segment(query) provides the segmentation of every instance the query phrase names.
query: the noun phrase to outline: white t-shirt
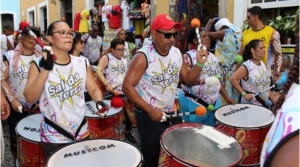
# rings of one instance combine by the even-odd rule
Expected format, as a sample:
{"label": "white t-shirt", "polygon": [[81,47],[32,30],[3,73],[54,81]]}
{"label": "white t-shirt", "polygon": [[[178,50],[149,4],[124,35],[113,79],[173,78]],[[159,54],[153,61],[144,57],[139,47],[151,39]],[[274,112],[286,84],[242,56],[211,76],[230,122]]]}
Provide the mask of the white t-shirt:
{"label": "white t-shirt", "polygon": [[[204,101],[209,104],[214,104],[218,98],[219,96],[219,91],[221,87],[220,83],[217,84],[212,86],[207,86],[207,84],[203,84],[191,86],[187,86],[183,84],[181,84],[183,90],[188,93],[196,96],[200,98]],[[218,77],[216,76],[220,76],[221,72],[221,71],[218,58],[213,54],[209,52],[209,54],[207,60],[202,68],[201,72],[199,76],[199,79],[204,79],[213,76]],[[192,50],[187,52],[187,53],[191,58],[191,60],[194,66],[197,62],[196,55],[196,50],[194,49]]]}
{"label": "white t-shirt", "polygon": [[137,52],[142,52],[146,57],[148,66],[138,84],[136,88],[140,96],[149,104],[154,108],[160,109],[164,112],[168,113],[170,112],[174,112],[175,100],[177,87],[179,82],[179,76],[181,67],[183,62],[181,53],[179,49],[175,47],[171,47],[169,51],[168,55],[164,56],[160,55],[155,49],[152,43],[142,48]]}
{"label": "white t-shirt", "polygon": [[82,40],[85,40],[87,37],[88,39],[84,47],[84,49],[82,55],[88,58],[89,62],[93,63],[99,60],[99,59],[101,55],[100,49],[103,43],[102,38],[99,36],[95,37],[97,38],[91,38],[93,37],[87,35],[82,37]]}
{"label": "white t-shirt", "polygon": [[109,20],[106,15],[106,14],[111,12],[112,6],[110,5],[104,5],[102,8],[102,22],[109,22]]}
{"label": "white t-shirt", "polygon": [[106,69],[104,71],[106,79],[111,86],[117,90],[122,93],[122,87],[124,78],[127,71],[127,60],[123,58],[119,59],[118,59],[115,57],[110,53],[107,54],[108,58],[108,65]]}
{"label": "white t-shirt", "polygon": [[14,42],[13,35],[9,35],[8,37],[7,35],[7,38],[10,42],[13,48],[15,47],[14,44]]}
{"label": "white t-shirt", "polygon": [[1,35],[1,55],[0,56],[4,56],[3,55],[7,50],[8,49],[7,46],[7,39],[6,35],[2,34]]}
{"label": "white t-shirt", "polygon": [[[60,64],[54,63],[53,70],[49,71],[49,74],[44,87],[40,100],[40,108],[42,115],[58,125],[68,132],[74,136],[77,130],[85,116],[85,110],[84,91],[86,86],[87,64],[86,60],[82,57],[70,56],[71,61],[67,64]],[[68,143],[73,141],[62,135],[55,130],[49,125],[47,125],[42,119],[41,124],[41,140],[45,142],[56,143]],[[87,123],[82,126],[80,131],[76,139],[81,139],[87,132]],[[37,58],[36,64],[39,64],[41,58]]]}
{"label": "white t-shirt", "polygon": [[31,62],[37,58],[35,54],[31,55],[20,55],[20,58],[17,65],[18,66],[17,71],[14,71],[14,61],[15,57],[14,55],[15,51],[13,50],[11,50],[5,53],[5,57],[7,58],[9,65],[9,81],[10,89],[11,89],[14,96],[25,108],[31,108],[31,106],[32,104],[26,102],[26,100],[23,94],[27,81],[28,73]]}
{"label": "white t-shirt", "polygon": [[130,9],[130,5],[125,1],[124,0],[121,4],[122,14],[122,28],[126,30],[126,29],[130,29],[130,27],[133,27],[133,22],[128,16],[128,12]]}

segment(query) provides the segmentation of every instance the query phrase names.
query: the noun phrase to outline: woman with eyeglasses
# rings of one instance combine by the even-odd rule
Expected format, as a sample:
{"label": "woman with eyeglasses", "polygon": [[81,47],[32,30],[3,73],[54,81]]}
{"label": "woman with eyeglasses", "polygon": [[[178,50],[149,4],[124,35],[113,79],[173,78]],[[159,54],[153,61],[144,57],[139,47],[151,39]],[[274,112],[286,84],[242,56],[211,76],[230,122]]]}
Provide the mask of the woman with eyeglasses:
{"label": "woman with eyeglasses", "polygon": [[[122,89],[123,81],[128,68],[127,64],[127,60],[123,57],[125,49],[125,41],[120,39],[113,39],[110,44],[111,52],[103,56],[100,60],[97,69],[97,73],[98,77],[105,86],[107,93],[112,93],[116,90],[120,92],[120,94],[123,94]],[[126,119],[125,136],[129,141],[133,143],[137,143],[136,139],[131,135],[131,123],[126,111],[124,111],[124,114]]]}
{"label": "woman with eyeglasses", "polygon": [[40,99],[40,109],[43,116],[40,130],[42,147],[43,147],[46,158],[58,149],[64,146],[79,140],[89,139],[89,132],[87,128],[87,122],[85,118],[85,107],[84,92],[86,88],[92,98],[96,103],[96,108],[99,110],[106,105],[102,101],[102,94],[101,92],[93,80],[91,70],[88,66],[88,62],[82,57],[69,56],[68,52],[72,47],[73,38],[75,37],[75,33],[70,28],[67,23],[61,21],[57,21],[49,24],[47,35],[51,47],[44,48],[43,53],[43,57],[38,59],[34,62],[32,62],[28,75],[27,85],[24,91],[24,94],[27,102],[32,102]]}
{"label": "woman with eyeglasses", "polygon": [[266,51],[263,40],[255,39],[249,42],[245,47],[243,55],[244,63],[242,63],[240,67],[233,74],[230,79],[231,82],[234,88],[240,93],[241,96],[240,103],[253,104],[269,108],[266,102],[269,98],[269,94],[271,91],[264,92],[258,96],[252,95],[266,89],[266,88],[270,87],[271,81],[270,74],[267,69],[266,65],[264,64],[262,60]]}
{"label": "woman with eyeglasses", "polygon": [[[28,112],[20,111],[19,107],[23,106],[23,109],[29,110],[35,108],[38,112],[38,103],[36,102],[38,99],[28,102],[25,98],[23,94],[24,89],[25,89],[29,71],[30,63],[38,57],[41,56],[41,52],[37,51],[35,47],[37,43],[36,42],[33,37],[31,37],[28,31],[24,30],[21,34],[21,39],[18,45],[16,45],[16,48],[5,53],[3,57],[3,61],[6,68],[3,75],[4,79],[1,81],[3,85],[5,85],[6,96],[10,104],[11,109],[11,114],[8,120],[9,129],[10,137],[10,141],[11,151],[14,159],[16,160],[17,150],[17,136],[15,130],[17,124],[20,120],[28,115]],[[38,30],[30,29],[38,36],[40,35]]]}
{"label": "woman with eyeglasses", "polygon": [[[115,33],[116,39],[120,39],[124,41],[125,41],[125,45],[124,50],[125,48],[123,55],[123,59],[124,57],[127,61],[127,65],[129,66],[131,58],[130,59],[130,54],[129,45],[127,41],[126,43],[126,33],[124,29],[120,28],[118,29],[117,29]],[[103,56],[111,52],[111,47],[109,47],[103,52],[102,56]]]}
{"label": "woman with eyeglasses", "polygon": [[[191,122],[200,123],[211,126],[215,126],[214,114],[213,110],[221,106],[218,102],[219,96],[219,92],[223,96],[227,104],[234,104],[234,100],[230,98],[230,97],[226,91],[224,86],[220,80],[218,79],[221,74],[221,70],[219,65],[219,61],[216,56],[212,53],[208,51],[208,56],[207,61],[203,64],[196,64],[196,55],[197,49],[192,49],[183,55],[184,59],[184,63],[186,63],[191,70],[195,66],[199,66],[203,68],[196,82],[191,85],[183,83],[181,84],[182,90],[179,94],[178,97],[181,109],[184,112],[194,111],[199,104],[207,108],[207,112],[206,115],[200,117],[195,115],[185,116],[182,118],[187,122]],[[203,47],[210,48],[211,41],[209,37],[209,33],[204,29],[200,29],[200,37]],[[190,29],[187,33],[187,39],[189,43],[195,45],[195,48],[198,48],[199,43],[198,42],[196,33],[194,29]]]}

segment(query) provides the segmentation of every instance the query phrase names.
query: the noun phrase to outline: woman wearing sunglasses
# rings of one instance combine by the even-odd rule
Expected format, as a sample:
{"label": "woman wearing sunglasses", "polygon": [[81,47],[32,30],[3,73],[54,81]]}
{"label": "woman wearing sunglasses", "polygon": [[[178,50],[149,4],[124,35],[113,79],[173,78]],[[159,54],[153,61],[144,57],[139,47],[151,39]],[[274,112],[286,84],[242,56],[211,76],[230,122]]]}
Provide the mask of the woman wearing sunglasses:
{"label": "woman wearing sunglasses", "polygon": [[82,38],[82,34],[79,32],[73,32],[75,33],[75,37],[73,38],[73,42],[71,50],[69,52],[70,55],[79,57],[80,56],[84,49],[84,41],[80,38]]}
{"label": "woman wearing sunglasses", "polygon": [[[30,102],[26,101],[25,96],[24,98],[23,92],[26,86],[27,77],[29,69],[30,63],[38,57],[41,56],[41,52],[37,51],[35,47],[36,43],[34,39],[30,36],[29,31],[24,30],[21,34],[22,34],[21,39],[19,43],[14,50],[11,50],[5,53],[3,57],[3,62],[6,68],[3,75],[4,79],[1,82],[5,85],[7,93],[6,95],[8,99],[11,106],[11,114],[8,119],[8,123],[10,132],[10,139],[11,151],[14,159],[16,159],[17,149],[17,141],[15,129],[17,124],[21,119],[27,117],[28,113],[20,111],[19,106],[23,106],[23,109],[28,109],[35,108],[36,100]],[[40,35],[39,31],[35,31],[34,29],[30,29],[38,36]]]}
{"label": "woman wearing sunglasses", "polygon": [[[187,122],[192,122],[201,123],[206,125],[215,126],[214,112],[208,112],[220,107],[220,104],[216,102],[219,98],[219,92],[223,96],[227,104],[234,104],[234,101],[230,97],[226,91],[221,81],[218,79],[221,74],[221,70],[219,65],[219,61],[215,55],[209,52],[208,53],[208,57],[206,62],[202,65],[202,69],[197,81],[191,85],[185,84],[181,84],[182,90],[184,90],[179,93],[178,97],[180,104],[181,110],[185,112],[194,111],[200,104],[207,108],[208,113],[207,111],[206,115],[200,117],[195,115],[185,116],[182,118]],[[184,54],[184,61],[189,67],[191,69],[195,66],[200,65],[196,63],[196,50],[194,49],[189,51]],[[211,41],[209,37],[208,31],[204,29],[200,29],[200,36],[201,42],[206,48],[210,48]],[[199,44],[198,42],[196,33],[194,29],[190,29],[187,34],[187,39],[190,44],[194,44],[197,49]],[[211,79],[214,83],[209,84]],[[212,108],[208,106],[215,106]]]}
{"label": "woman wearing sunglasses", "polygon": [[69,56],[68,52],[72,47],[73,38],[75,37],[75,33],[70,28],[67,23],[61,21],[57,21],[49,24],[47,35],[51,47],[44,48],[42,57],[31,63],[28,75],[27,85],[24,91],[26,101],[31,102],[40,99],[40,104],[39,104],[41,112],[44,117],[41,122],[41,127],[40,131],[42,147],[43,147],[46,158],[58,149],[72,142],[89,138],[89,132],[87,128],[87,122],[85,118],[85,107],[84,92],[86,88],[95,103],[98,110],[106,105],[102,101],[102,94],[101,92],[93,80],[91,70],[88,66],[88,62],[82,57]]}

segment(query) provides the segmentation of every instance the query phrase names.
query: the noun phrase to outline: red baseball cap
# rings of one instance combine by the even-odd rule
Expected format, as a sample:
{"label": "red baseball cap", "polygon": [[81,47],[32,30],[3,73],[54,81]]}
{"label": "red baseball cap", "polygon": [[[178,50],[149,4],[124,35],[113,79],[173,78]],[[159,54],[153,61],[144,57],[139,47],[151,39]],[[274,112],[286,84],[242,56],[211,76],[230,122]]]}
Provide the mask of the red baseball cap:
{"label": "red baseball cap", "polygon": [[161,29],[165,30],[169,30],[173,28],[174,26],[176,29],[180,29],[182,28],[182,24],[178,22],[174,22],[170,16],[165,14],[161,14],[159,15],[153,19],[151,26],[151,29],[154,30]]}

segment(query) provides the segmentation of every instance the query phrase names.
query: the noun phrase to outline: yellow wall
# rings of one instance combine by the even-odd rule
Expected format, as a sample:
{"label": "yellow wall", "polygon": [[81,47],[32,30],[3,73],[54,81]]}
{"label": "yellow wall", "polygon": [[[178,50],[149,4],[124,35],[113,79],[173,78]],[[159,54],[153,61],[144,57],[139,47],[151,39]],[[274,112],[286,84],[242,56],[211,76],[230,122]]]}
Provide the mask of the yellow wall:
{"label": "yellow wall", "polygon": [[77,13],[79,11],[83,11],[86,7],[86,1],[84,0],[75,0],[74,5],[73,14],[74,16],[76,12]]}
{"label": "yellow wall", "polygon": [[49,14],[48,19],[50,21],[48,21],[50,25],[52,22],[62,19],[58,16],[60,16],[59,7],[60,0],[56,0],[56,5],[50,3],[50,0],[47,2],[49,2],[48,5],[48,11],[49,9],[48,14]]}
{"label": "yellow wall", "polygon": [[228,14],[227,12],[227,17],[231,22],[232,23],[233,23],[234,17],[234,0],[227,0],[227,8]]}
{"label": "yellow wall", "polygon": [[169,5],[169,0],[156,0],[156,15],[163,14],[168,14],[169,16],[169,7],[170,3]]}
{"label": "yellow wall", "polygon": [[[37,3],[38,4],[42,2],[44,2],[44,0],[29,0],[31,1],[25,0],[20,0],[20,11],[21,9],[20,14],[21,14],[20,19],[23,20],[27,20],[27,9],[33,6],[37,6],[35,8],[35,20],[37,21],[38,18],[37,17],[38,13],[37,15],[38,11]],[[22,14],[24,11],[24,15]]]}

